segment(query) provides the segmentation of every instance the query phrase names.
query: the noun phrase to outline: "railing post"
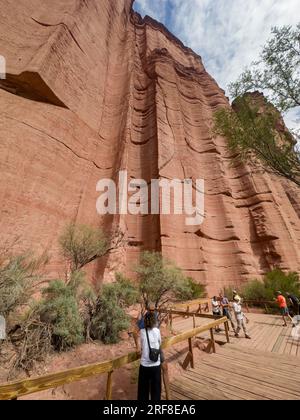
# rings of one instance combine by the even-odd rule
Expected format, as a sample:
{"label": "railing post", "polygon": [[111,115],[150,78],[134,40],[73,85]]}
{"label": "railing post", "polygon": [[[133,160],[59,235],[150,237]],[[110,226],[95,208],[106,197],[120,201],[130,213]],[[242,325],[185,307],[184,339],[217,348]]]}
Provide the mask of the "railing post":
{"label": "railing post", "polygon": [[194,314],[193,316],[193,327],[195,330],[196,326],[196,319]]}
{"label": "railing post", "polygon": [[170,386],[169,379],[168,366],[167,362],[163,362],[165,363],[162,363],[162,373],[165,390],[166,398],[166,400],[171,400]]}
{"label": "railing post", "polygon": [[216,353],[216,348],[213,329],[212,327],[210,330],[211,341],[213,352],[214,353]]}
{"label": "railing post", "polygon": [[190,338],[188,339],[189,345],[189,351],[191,355],[191,368],[194,369],[194,358],[193,353],[192,338]]}
{"label": "railing post", "polygon": [[225,331],[227,342],[228,343],[230,343],[229,330],[229,325],[228,321],[226,322],[225,323]]}
{"label": "railing post", "polygon": [[170,330],[172,333],[173,329],[173,319],[172,312],[170,312]]}
{"label": "railing post", "polygon": [[112,377],[113,371],[109,371],[111,372],[108,372],[107,382],[106,391],[106,398],[104,399],[108,400],[112,400]]}
{"label": "railing post", "polygon": [[199,307],[199,313],[202,314],[202,306],[200,302]]}

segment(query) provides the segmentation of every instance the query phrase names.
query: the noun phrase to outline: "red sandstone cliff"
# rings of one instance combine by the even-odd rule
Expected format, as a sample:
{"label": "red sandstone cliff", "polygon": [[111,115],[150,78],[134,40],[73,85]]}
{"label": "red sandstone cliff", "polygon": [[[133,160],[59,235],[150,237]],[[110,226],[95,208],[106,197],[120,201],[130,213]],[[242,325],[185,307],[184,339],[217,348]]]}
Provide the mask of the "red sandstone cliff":
{"label": "red sandstone cliff", "polygon": [[[227,283],[240,282],[261,274],[275,266],[300,272],[300,251],[299,194],[293,186],[269,175],[255,173],[245,166],[233,166],[223,138],[211,138],[212,116],[217,107],[228,104],[223,92],[204,68],[200,57],[184,46],[161,25],[148,17],[143,20],[132,11],[132,0],[42,0],[2,0],[0,11],[0,52],[7,60],[7,79],[0,82],[0,202],[1,210],[0,229],[2,241],[20,235],[22,248],[48,249],[52,257],[49,271],[54,274],[62,272],[56,237],[70,220],[95,225],[118,223],[127,234],[129,244],[104,263],[107,278],[116,269],[129,271],[143,249],[160,249],[194,278],[208,284],[211,293]],[[129,177],[149,180],[153,178],[205,178],[205,222],[199,227],[186,227],[185,216],[117,216],[112,220],[103,220],[96,212],[96,182],[102,178],[116,178],[120,169],[127,169]],[[99,274],[103,268],[98,262],[93,269]]]}

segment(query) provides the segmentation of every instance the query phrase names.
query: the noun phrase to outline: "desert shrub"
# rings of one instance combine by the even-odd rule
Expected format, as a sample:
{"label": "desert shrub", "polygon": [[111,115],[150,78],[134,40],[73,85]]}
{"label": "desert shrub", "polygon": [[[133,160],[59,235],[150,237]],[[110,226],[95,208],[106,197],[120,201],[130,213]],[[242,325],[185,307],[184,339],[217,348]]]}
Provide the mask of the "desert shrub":
{"label": "desert shrub", "polygon": [[205,287],[204,285],[200,283],[196,283],[193,278],[189,277],[186,278],[186,283],[187,285],[186,290],[181,293],[177,293],[177,299],[182,300],[189,300],[198,299],[206,296],[206,292]]}
{"label": "desert shrub", "polygon": [[155,303],[158,307],[163,305],[170,301],[173,301],[189,299],[195,293],[200,292],[190,278],[188,278],[183,274],[181,269],[175,266],[173,263],[162,257],[161,253],[147,251],[142,254],[140,264],[136,269],[136,273],[138,274],[140,292],[146,305],[150,302]]}
{"label": "desert shrub", "polygon": [[270,296],[269,292],[266,288],[263,282],[258,280],[254,280],[242,286],[242,295],[245,300],[262,301],[269,301],[273,299],[275,295],[271,296]]}
{"label": "desert shrub", "polygon": [[280,291],[284,294],[288,293],[288,292],[299,296],[300,292],[300,286],[298,274],[293,272],[286,274],[280,270],[276,269],[267,274],[264,279],[264,284],[267,291],[270,297],[274,297],[276,291]]}
{"label": "desert shrub", "polygon": [[284,274],[280,269],[276,269],[266,274],[263,280],[253,280],[246,284],[241,288],[240,293],[245,300],[261,302],[259,301],[266,301],[270,302],[274,300],[277,291],[281,291],[285,296],[288,292],[299,296],[300,292],[300,287],[299,278],[296,273],[292,273]]}
{"label": "desert shrub", "polygon": [[47,257],[44,255],[38,258],[33,257],[29,254],[25,255],[9,256],[5,259],[1,261],[0,270],[0,313],[6,318],[29,303],[37,285],[41,280],[41,270],[47,262]]}
{"label": "desert shrub", "polygon": [[288,292],[299,296],[300,290],[300,285],[298,275],[295,273],[291,273],[285,274],[280,270],[276,269],[266,274],[263,280],[264,281],[254,280],[246,284],[242,289],[242,294],[245,299],[250,300],[260,301],[264,300],[268,301],[272,301],[276,295],[276,291],[281,291],[285,296]]}
{"label": "desert shrub", "polygon": [[50,324],[41,321],[38,314],[31,310],[23,322],[12,330],[10,336],[10,341],[13,345],[15,351],[12,364],[10,366],[8,379],[11,379],[18,375],[19,370],[23,370],[28,373],[33,367],[35,362],[43,362],[52,349],[52,328]]}
{"label": "desert shrub", "polygon": [[108,250],[109,246],[108,238],[105,235],[101,229],[96,229],[86,225],[80,225],[70,224],[65,229],[59,240],[63,255],[70,262],[72,271],[80,269],[90,262],[106,254]]}
{"label": "desert shrub", "polygon": [[119,336],[120,332],[126,330],[130,324],[130,318],[126,313],[125,308],[137,302],[138,292],[135,286],[121,274],[117,274],[115,283],[104,285],[96,302],[94,313],[91,322],[91,335],[94,339],[98,339],[107,344],[115,343],[119,341]]}
{"label": "desert shrub", "polygon": [[234,285],[229,285],[223,288],[223,295],[227,297],[229,299],[231,299],[233,295],[233,290],[239,290],[240,288],[238,286]]}
{"label": "desert shrub", "polygon": [[43,298],[38,307],[38,311],[41,321],[51,326],[52,330],[52,344],[56,350],[64,350],[79,344],[83,341],[83,331],[84,333],[83,321],[80,316],[79,307],[74,290],[67,284],[60,280],[55,280],[50,282],[47,288],[42,291]]}

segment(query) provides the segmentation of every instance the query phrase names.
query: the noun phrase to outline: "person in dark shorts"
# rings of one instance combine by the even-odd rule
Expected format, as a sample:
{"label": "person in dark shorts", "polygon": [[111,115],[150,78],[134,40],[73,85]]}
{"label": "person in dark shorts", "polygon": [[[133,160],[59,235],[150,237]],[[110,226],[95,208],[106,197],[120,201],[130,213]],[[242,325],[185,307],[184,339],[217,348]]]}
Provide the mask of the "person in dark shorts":
{"label": "person in dark shorts", "polygon": [[287,327],[287,325],[286,318],[290,319],[293,324],[293,320],[289,313],[289,312],[287,304],[286,299],[283,295],[281,291],[278,291],[277,294],[277,302],[280,309],[281,314],[284,322],[283,326],[286,327]]}

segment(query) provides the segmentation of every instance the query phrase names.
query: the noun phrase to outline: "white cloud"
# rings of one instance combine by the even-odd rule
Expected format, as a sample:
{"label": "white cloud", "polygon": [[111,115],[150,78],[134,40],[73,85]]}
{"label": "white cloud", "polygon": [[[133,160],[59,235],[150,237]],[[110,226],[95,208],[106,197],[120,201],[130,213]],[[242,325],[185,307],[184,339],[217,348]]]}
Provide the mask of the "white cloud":
{"label": "white cloud", "polygon": [[[299,0],[185,0],[136,0],[136,7],[139,7],[143,14],[147,14],[158,20],[168,24],[168,28],[187,45],[200,55],[208,72],[214,77],[222,88],[226,90],[229,83],[235,80],[247,65],[250,65],[252,61],[257,59],[262,47],[270,36],[271,26],[281,26],[287,24],[296,25],[299,20]],[[291,117],[286,119],[291,122]]]}
{"label": "white cloud", "polygon": [[165,22],[167,17],[166,2],[162,1],[136,0],[134,8],[138,8],[138,10],[143,16],[148,15],[157,20],[161,22]]}

